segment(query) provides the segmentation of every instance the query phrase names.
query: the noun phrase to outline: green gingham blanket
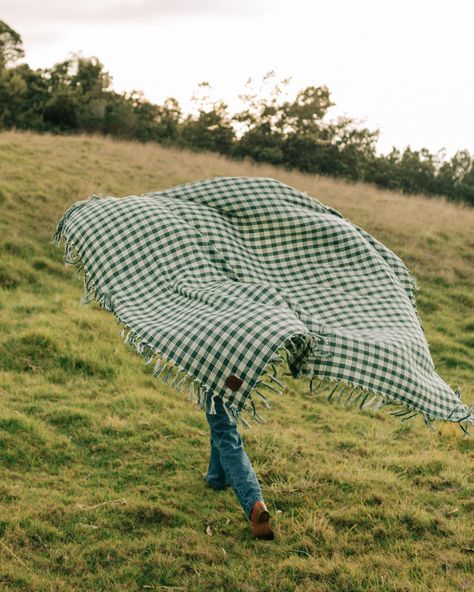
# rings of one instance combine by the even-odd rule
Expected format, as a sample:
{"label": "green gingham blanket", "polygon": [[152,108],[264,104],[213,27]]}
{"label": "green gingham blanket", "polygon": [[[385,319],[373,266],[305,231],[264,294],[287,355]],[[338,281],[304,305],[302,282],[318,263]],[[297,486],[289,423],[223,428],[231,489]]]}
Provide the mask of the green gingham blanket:
{"label": "green gingham blanket", "polygon": [[474,420],[473,410],[461,402],[459,387],[453,390],[436,372],[416,307],[417,281],[399,257],[364,230],[343,217],[342,213],[275,179],[260,177],[215,177],[154,192],[122,197],[93,195],[72,205],[59,220],[52,242],[57,245],[64,239],[64,260],[84,273],[84,303],[95,299],[122,324],[122,337],[153,366],[153,374],[179,392],[186,388],[201,409],[209,396],[212,413],[216,397],[221,397],[228,415],[248,425],[241,412],[258,421],[264,420],[256,408],[256,400],[270,407],[267,395],[270,391],[284,392],[277,368],[284,360],[293,378],[308,376],[311,391],[327,392],[327,399],[363,409],[393,405],[403,421],[421,413],[428,427],[436,418],[456,422],[465,430]]}

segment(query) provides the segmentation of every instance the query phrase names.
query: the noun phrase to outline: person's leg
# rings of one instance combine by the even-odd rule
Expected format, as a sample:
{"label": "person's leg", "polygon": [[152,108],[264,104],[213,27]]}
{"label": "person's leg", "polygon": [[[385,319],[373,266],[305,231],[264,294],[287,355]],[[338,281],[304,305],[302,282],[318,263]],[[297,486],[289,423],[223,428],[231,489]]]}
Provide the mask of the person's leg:
{"label": "person's leg", "polygon": [[242,440],[235,421],[231,421],[224,409],[221,397],[215,397],[215,404],[216,414],[210,414],[210,396],[206,403],[206,416],[211,432],[211,459],[209,464],[211,472],[208,477],[214,483],[225,483],[225,479],[230,483],[248,519],[255,502],[259,501],[264,502],[256,474],[244,449]]}
{"label": "person's leg", "polygon": [[206,481],[209,486],[214,489],[224,489],[231,484],[230,477],[227,476],[221,462],[219,452],[215,443],[211,432],[210,439],[210,458],[206,476]]}

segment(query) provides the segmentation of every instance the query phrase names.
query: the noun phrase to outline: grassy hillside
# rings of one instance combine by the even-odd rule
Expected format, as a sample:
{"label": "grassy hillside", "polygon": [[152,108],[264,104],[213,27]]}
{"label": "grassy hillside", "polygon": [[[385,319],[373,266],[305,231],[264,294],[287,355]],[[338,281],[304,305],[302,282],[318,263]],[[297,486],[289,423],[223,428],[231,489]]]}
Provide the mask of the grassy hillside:
{"label": "grassy hillside", "polygon": [[346,411],[307,393],[307,382],[285,377],[286,393],[272,397],[274,408],[263,413],[269,422],[241,432],[273,515],[277,541],[254,541],[233,491],[217,492],[205,488],[202,476],[208,464],[209,436],[204,413],[151,376],[151,369],[121,341],[114,317],[94,303],[81,306],[82,285],[62,262],[62,251],[49,243],[58,218],[69,205],[95,192],[129,196],[215,175],[262,175],[279,179],[338,209],[400,255],[417,277],[419,310],[438,373],[452,386],[460,385],[464,402],[474,404],[474,211],[426,197],[409,197],[265,166],[230,162],[221,157],[98,138],[37,136],[29,133],[1,133],[0,138],[0,456],[0,590],[43,591],[111,591],[174,590],[205,591],[438,592],[472,590],[474,549],[473,440],[453,424],[436,424],[437,432],[428,431],[419,417],[404,423],[382,411],[372,418],[369,412]]}

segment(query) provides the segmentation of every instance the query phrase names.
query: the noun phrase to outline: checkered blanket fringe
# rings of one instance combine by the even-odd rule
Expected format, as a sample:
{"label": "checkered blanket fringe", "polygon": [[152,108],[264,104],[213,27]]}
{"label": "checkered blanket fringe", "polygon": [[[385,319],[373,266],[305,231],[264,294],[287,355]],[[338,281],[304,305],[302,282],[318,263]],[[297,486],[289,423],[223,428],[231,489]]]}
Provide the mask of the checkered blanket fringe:
{"label": "checkered blanket fringe", "polygon": [[[220,394],[206,387],[205,383],[175,360],[172,354],[167,355],[160,348],[147,345],[140,330],[132,330],[115,310],[113,292],[101,290],[96,284],[93,269],[89,267],[81,256],[81,250],[65,231],[66,224],[71,215],[94,200],[103,201],[106,197],[93,194],[85,200],[77,202],[65,211],[58,223],[51,242],[57,246],[64,242],[64,264],[74,266],[76,279],[83,275],[84,294],[80,303],[85,304],[94,300],[104,309],[113,313],[117,323],[121,325],[120,335],[126,345],[136,351],[152,369],[152,375],[177,392],[189,391],[189,401],[194,401],[201,410],[204,406],[210,396],[210,412],[215,413],[215,398]],[[240,422],[247,429],[250,425],[243,416],[244,410],[247,417],[257,422],[267,422],[258,411],[255,403],[256,396],[266,408],[272,408],[272,403],[263,389],[281,395],[286,388],[281,375],[302,378],[308,373],[305,364],[309,355],[313,362],[333,357],[335,352],[327,349],[332,331],[326,330],[323,322],[319,331],[310,329],[307,333],[295,333],[272,346],[266,355],[263,369],[246,399],[235,402],[224,397],[224,408],[230,419]],[[427,427],[434,431],[433,424],[436,419],[455,421],[464,433],[468,435],[468,426],[474,424],[474,407],[467,407],[461,403],[461,392],[459,386],[453,390],[458,403],[446,417],[439,417],[406,400],[402,401],[384,391],[368,387],[345,378],[339,379],[332,376],[322,376],[315,373],[308,379],[308,394],[325,395],[328,401],[346,409],[355,408],[362,410],[376,411],[389,405],[396,408],[389,414],[400,418],[402,422],[421,415]],[[419,289],[414,275],[405,267],[408,283],[405,287],[413,304],[419,324],[423,328],[416,307],[416,293]],[[342,218],[341,213],[314,200],[328,211]],[[286,367],[291,371],[279,373],[279,367]],[[372,237],[357,227],[367,237]],[[144,194],[144,196],[161,194]],[[273,179],[265,179],[276,183]]]}

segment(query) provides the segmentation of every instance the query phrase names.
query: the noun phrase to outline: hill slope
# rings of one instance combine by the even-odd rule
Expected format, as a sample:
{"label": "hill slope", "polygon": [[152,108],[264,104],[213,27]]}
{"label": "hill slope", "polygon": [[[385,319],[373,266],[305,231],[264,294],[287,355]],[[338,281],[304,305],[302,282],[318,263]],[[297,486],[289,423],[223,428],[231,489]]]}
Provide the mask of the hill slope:
{"label": "hill slope", "polygon": [[62,252],[49,243],[59,216],[70,204],[93,193],[137,194],[215,175],[262,175],[279,179],[338,209],[401,256],[418,279],[418,306],[437,371],[452,386],[460,385],[464,402],[474,404],[474,236],[474,211],[424,197],[409,197],[265,166],[227,161],[221,157],[88,137],[55,137],[11,132],[0,134],[0,387],[0,590],[115,590],[339,591],[426,591],[467,590],[473,585],[473,441],[452,424],[437,424],[438,433],[429,432],[419,418],[404,423],[382,412],[371,418],[368,412],[345,411],[307,393],[307,384],[285,376],[286,393],[272,397],[274,408],[263,413],[269,423],[253,426],[242,434],[273,515],[278,542],[255,542],[232,491],[216,492],[204,488],[202,476],[207,467],[209,448],[207,424],[203,412],[153,378],[141,359],[122,344],[114,318],[95,303],[80,305],[82,286],[62,261]]}

